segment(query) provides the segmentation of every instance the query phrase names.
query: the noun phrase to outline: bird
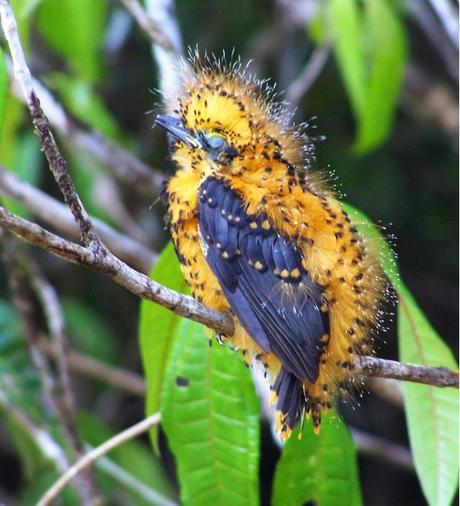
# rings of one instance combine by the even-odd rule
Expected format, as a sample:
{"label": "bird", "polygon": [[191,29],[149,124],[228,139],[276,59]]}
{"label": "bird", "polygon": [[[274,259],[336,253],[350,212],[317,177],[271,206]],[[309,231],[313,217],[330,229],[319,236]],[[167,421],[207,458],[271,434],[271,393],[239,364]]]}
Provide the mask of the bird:
{"label": "bird", "polygon": [[247,364],[262,363],[271,388],[271,401],[275,406],[276,431],[284,441],[305,418],[311,418],[314,432],[319,433],[322,418],[331,408],[336,398],[345,396],[356,381],[355,364],[359,355],[373,354],[375,337],[382,321],[386,281],[377,253],[371,242],[363,237],[320,172],[313,170],[315,147],[307,124],[295,124],[286,104],[281,101],[269,81],[257,79],[239,59],[228,63],[222,58],[196,55],[182,74],[179,89],[165,101],[165,106],[154,123],[167,131],[175,171],[166,183],[164,193],[167,204],[171,237],[185,278],[195,298],[210,308],[231,314],[234,322],[234,334],[218,336],[219,340],[242,354]]}

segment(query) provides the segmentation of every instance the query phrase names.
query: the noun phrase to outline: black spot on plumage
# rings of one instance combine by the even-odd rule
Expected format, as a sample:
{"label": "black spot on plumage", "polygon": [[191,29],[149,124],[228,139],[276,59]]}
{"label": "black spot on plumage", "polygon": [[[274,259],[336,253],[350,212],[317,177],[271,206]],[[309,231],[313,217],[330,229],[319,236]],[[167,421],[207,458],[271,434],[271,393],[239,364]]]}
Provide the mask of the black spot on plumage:
{"label": "black spot on plumage", "polygon": [[[201,193],[205,190],[206,199],[199,203],[199,220],[200,232],[208,244],[206,258],[218,280],[232,309],[246,330],[265,352],[272,352],[282,361],[284,372],[277,384],[280,394],[280,408],[283,413],[289,413],[289,422],[297,421],[300,415],[302,396],[299,382],[304,380],[315,381],[318,374],[322,336],[330,331],[327,314],[320,311],[322,289],[314,283],[302,266],[300,253],[294,244],[287,238],[280,235],[271,227],[267,230],[261,226],[268,217],[263,213],[257,216],[247,214],[242,199],[222,181],[209,177],[200,188]],[[291,389],[290,385],[295,380],[299,384]],[[230,221],[226,218],[229,213],[235,218]],[[296,276],[295,280],[291,275],[292,271]],[[236,254],[238,248],[241,254]]]}

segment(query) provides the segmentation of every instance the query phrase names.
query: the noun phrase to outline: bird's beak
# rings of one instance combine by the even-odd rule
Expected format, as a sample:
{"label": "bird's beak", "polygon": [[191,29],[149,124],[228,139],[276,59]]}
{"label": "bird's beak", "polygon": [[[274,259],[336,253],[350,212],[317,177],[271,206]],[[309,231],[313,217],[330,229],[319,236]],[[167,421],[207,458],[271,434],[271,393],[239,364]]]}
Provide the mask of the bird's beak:
{"label": "bird's beak", "polygon": [[163,128],[171,135],[174,140],[178,140],[183,142],[189,147],[193,148],[202,147],[201,142],[197,139],[192,131],[184,127],[180,119],[172,116],[164,115],[159,114],[155,120],[155,124]]}

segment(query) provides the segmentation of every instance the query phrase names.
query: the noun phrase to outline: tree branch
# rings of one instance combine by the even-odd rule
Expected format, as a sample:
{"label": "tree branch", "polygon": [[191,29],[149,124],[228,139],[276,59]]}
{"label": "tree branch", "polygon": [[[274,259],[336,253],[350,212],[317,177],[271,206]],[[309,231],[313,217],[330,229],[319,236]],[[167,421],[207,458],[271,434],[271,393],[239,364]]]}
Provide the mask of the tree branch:
{"label": "tree branch", "polygon": [[[38,189],[22,181],[13,173],[0,166],[0,193],[11,197],[45,222],[61,232],[77,237],[79,230],[67,206]],[[141,243],[119,232],[97,218],[91,218],[96,231],[107,245],[117,256],[144,273],[149,273],[158,256]]]}
{"label": "tree branch", "polygon": [[[155,302],[186,318],[199,322],[215,330],[219,333],[229,336],[233,335],[233,321],[231,315],[217,312],[201,304],[191,297],[180,294],[160,285],[143,274],[136,271],[107,251],[104,256],[95,255],[90,249],[65,240],[24,219],[17,217],[0,207],[0,225],[13,232],[25,240],[64,259],[104,274],[139,297]],[[403,364],[394,361],[371,357],[362,357],[355,365],[356,374],[366,376],[375,376],[402,380],[442,387],[452,386],[458,388],[459,382],[458,372],[442,367],[429,367],[412,364]]]}
{"label": "tree branch", "polygon": [[155,282],[145,275],[131,268],[108,251],[103,255],[99,255],[91,249],[66,240],[48,231],[37,225],[12,214],[0,206],[0,225],[9,230],[28,242],[52,253],[61,258],[104,274],[139,297],[155,302],[186,318],[192,319],[227,335],[233,335],[233,325],[232,318],[227,314],[220,313],[204,306],[191,297],[177,293]]}
{"label": "tree branch", "polygon": [[166,101],[176,93],[180,86],[181,80],[178,68],[182,62],[182,67],[186,67],[187,63],[179,58],[182,54],[182,39],[180,30],[175,15],[175,7],[174,0],[145,0],[146,11],[149,16],[157,26],[161,26],[165,35],[173,44],[176,49],[176,53],[172,53],[160,45],[153,43],[152,48],[153,56],[158,68],[159,74],[160,89],[164,96]]}
{"label": "tree branch", "polygon": [[82,202],[81,202],[67,168],[67,162],[62,155],[56,143],[53,135],[50,129],[49,122],[44,114],[34,90],[32,90],[30,95],[27,99],[27,103],[35,130],[40,138],[42,149],[48,161],[49,167],[60,189],[62,194],[76,221],[79,226],[81,239],[84,244],[88,245],[104,254],[104,248],[97,235]]}
{"label": "tree branch", "polygon": [[373,357],[361,357],[355,369],[358,373],[367,376],[376,376],[414,382],[441,387],[459,387],[459,375],[458,371],[453,371],[445,367],[429,367],[417,364],[403,363],[391,360],[385,360]]}
{"label": "tree branch", "polygon": [[[25,62],[18,36],[14,16],[7,0],[0,0],[0,12],[2,23],[12,54],[14,66],[14,73],[23,90],[36,129],[40,136],[41,142],[50,166],[67,203],[71,209],[78,224],[85,247],[63,239],[32,223],[11,214],[0,207],[0,224],[29,242],[51,252],[60,257],[104,274],[136,295],[160,304],[183,317],[192,319],[228,336],[233,335],[233,318],[228,314],[221,314],[202,305],[192,298],[167,289],[125,264],[102,245],[76,192],[67,170],[67,166],[56,144],[33,88],[32,78]],[[385,377],[406,380],[438,386],[454,386],[458,388],[458,373],[444,368],[433,368],[417,365],[399,363],[371,357],[362,357],[355,365],[355,372],[360,375]],[[162,15],[173,40],[175,37],[180,48],[180,32],[175,34],[176,22],[170,11],[171,0],[148,0],[147,5],[148,13],[158,21]],[[155,47],[155,54],[162,73],[162,81],[167,82],[166,78],[173,67],[170,53],[167,61],[162,59],[166,56],[162,47]]]}

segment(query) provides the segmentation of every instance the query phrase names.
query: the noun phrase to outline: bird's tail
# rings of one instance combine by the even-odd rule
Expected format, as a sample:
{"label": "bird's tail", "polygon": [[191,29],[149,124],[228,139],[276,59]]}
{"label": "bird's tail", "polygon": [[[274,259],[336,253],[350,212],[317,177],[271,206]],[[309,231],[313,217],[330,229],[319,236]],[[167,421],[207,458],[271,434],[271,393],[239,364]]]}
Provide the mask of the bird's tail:
{"label": "bird's tail", "polygon": [[313,418],[314,431],[318,432],[320,424],[320,415],[311,400],[306,394],[302,382],[293,374],[282,367],[276,378],[273,388],[277,396],[276,407],[276,429],[278,433],[283,440],[289,437],[293,428],[295,428],[299,422],[303,422],[304,416],[311,414]]}

